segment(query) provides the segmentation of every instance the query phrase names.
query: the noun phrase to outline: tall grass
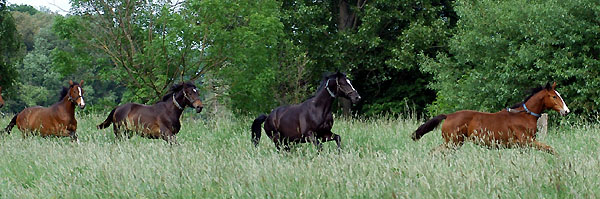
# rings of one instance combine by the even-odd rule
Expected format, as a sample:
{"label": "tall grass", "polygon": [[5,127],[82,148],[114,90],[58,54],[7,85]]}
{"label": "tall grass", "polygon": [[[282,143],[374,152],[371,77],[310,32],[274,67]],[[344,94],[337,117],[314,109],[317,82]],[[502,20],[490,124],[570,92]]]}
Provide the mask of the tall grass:
{"label": "tall grass", "polygon": [[[67,138],[22,137],[18,129],[0,138],[0,196],[4,198],[111,198],[115,197],[130,198],[306,198],[480,198],[600,198],[600,154],[598,149],[600,137],[600,126],[593,124],[580,124],[576,126],[551,126],[548,135],[539,139],[554,147],[560,155],[554,156],[530,149],[508,149],[492,150],[469,143],[449,155],[429,154],[430,150],[443,142],[438,129],[414,143],[409,137],[419,124],[416,120],[403,118],[357,119],[336,119],[333,131],[342,136],[343,150],[338,152],[333,142],[325,143],[323,152],[317,152],[314,146],[307,144],[298,145],[290,152],[277,152],[268,137],[264,136],[257,149],[251,145],[249,127],[253,118],[221,118],[208,121],[184,118],[182,130],[178,135],[179,146],[171,146],[161,140],[151,140],[134,136],[131,140],[115,141],[112,130],[98,130],[94,127],[103,120],[104,115],[84,115],[78,116],[80,144],[73,143]],[[4,127],[11,119],[7,116],[0,119],[0,127]]]}

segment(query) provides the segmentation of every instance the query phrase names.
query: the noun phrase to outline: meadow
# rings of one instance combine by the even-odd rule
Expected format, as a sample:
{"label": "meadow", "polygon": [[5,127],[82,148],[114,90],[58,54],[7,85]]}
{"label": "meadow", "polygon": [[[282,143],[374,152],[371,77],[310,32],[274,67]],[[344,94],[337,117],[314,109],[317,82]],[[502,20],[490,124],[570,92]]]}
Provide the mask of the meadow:
{"label": "meadow", "polygon": [[[178,136],[179,145],[171,146],[161,140],[151,140],[134,136],[131,140],[115,141],[111,128],[99,131],[94,127],[103,120],[104,115],[77,115],[80,144],[70,142],[69,138],[22,137],[16,127],[10,135],[0,136],[0,198],[372,198],[600,198],[600,155],[599,151],[600,125],[587,123],[550,126],[548,135],[540,136],[540,140],[553,146],[560,155],[555,156],[531,149],[489,149],[468,143],[455,152],[446,155],[430,154],[430,150],[442,143],[439,128],[415,143],[409,137],[422,121],[400,117],[384,117],[377,119],[336,119],[333,131],[342,136],[343,149],[338,153],[333,142],[324,143],[324,150],[318,153],[313,145],[305,144],[297,146],[289,152],[277,152],[272,143],[264,133],[258,149],[251,144],[249,127],[253,118],[191,119],[188,114],[182,118],[183,127]],[[8,122],[11,114],[0,119],[2,129]]]}

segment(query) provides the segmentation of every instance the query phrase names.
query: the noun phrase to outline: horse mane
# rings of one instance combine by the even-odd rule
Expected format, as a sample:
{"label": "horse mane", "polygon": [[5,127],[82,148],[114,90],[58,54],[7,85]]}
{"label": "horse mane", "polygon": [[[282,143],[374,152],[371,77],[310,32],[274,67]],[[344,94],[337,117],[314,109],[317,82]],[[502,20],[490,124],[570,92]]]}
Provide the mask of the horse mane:
{"label": "horse mane", "polygon": [[528,101],[532,96],[541,91],[545,89],[550,89],[551,87],[549,83],[548,83],[544,86],[540,86],[530,89],[530,95],[525,98],[522,102],[517,103],[510,107],[512,109],[521,107],[524,103]]}
{"label": "horse mane", "polygon": [[322,76],[322,78],[320,84],[317,89],[317,93],[324,87],[328,79],[329,79],[340,76],[346,77],[346,74],[344,73],[337,72],[335,73],[324,73]]}
{"label": "horse mane", "polygon": [[168,93],[163,96],[161,101],[163,101],[163,102],[171,99],[171,97],[173,94],[178,92],[184,88],[184,84],[187,87],[194,87],[195,89],[195,85],[193,83],[189,82],[181,82],[183,83],[175,84],[170,88]]}
{"label": "horse mane", "polygon": [[62,90],[59,96],[60,96],[58,102],[59,100],[59,102],[63,100],[66,95],[67,95],[69,90],[75,85],[79,85],[79,83],[75,82],[73,82],[73,85],[68,86],[70,87],[64,87],[63,85]]}

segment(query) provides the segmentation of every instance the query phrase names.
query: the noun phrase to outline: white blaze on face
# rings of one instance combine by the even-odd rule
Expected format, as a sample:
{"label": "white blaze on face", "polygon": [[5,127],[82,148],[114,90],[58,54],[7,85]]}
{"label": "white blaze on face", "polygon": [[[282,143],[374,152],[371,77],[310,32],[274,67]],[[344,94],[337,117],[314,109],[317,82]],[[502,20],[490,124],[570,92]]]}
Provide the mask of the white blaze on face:
{"label": "white blaze on face", "polygon": [[78,87],[79,94],[81,102],[80,104],[81,106],[85,106],[84,98],[83,98],[82,94],[81,87]]}
{"label": "white blaze on face", "polygon": [[197,91],[194,87],[193,92],[196,93],[197,93]]}
{"label": "white blaze on face", "polygon": [[561,101],[563,106],[563,110],[567,113],[571,112],[570,111],[566,104],[561,96],[558,91],[555,90],[555,92],[559,97]]}
{"label": "white blaze on face", "polygon": [[346,79],[347,83],[351,86],[352,90],[356,91],[350,82],[350,80]]}

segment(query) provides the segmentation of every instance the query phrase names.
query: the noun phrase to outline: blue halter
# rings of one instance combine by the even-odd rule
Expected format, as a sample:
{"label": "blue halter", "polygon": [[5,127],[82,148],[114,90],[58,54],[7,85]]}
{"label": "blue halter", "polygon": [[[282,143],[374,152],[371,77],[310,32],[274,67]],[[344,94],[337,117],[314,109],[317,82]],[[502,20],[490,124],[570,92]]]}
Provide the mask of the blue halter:
{"label": "blue halter", "polygon": [[532,112],[526,107],[525,103],[523,103],[523,107],[526,112],[534,116],[539,118],[540,116],[541,115],[533,112]]}
{"label": "blue halter", "polygon": [[[527,113],[539,118],[540,116],[541,115],[530,111],[523,102],[523,105],[524,111],[517,111],[520,112],[527,112]],[[508,107],[506,108],[507,112],[512,112],[510,111],[514,110]]]}

